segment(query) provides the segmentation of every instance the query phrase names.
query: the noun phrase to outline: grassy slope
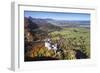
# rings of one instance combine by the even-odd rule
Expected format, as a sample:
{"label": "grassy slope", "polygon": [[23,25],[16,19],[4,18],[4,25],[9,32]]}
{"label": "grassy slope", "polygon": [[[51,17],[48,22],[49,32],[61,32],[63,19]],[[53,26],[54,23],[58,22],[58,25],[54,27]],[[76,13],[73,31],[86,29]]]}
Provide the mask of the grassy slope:
{"label": "grassy slope", "polygon": [[[52,32],[48,34],[52,37],[52,39],[54,42],[55,40],[59,40],[59,36],[58,35],[62,36],[67,41],[70,38],[73,44],[75,42],[76,44],[80,44],[82,46],[82,45],[86,47],[83,49],[84,51],[81,52],[83,52],[86,53],[87,56],[90,57],[90,30],[86,28],[64,28],[63,30],[59,31]],[[83,44],[80,44],[80,41],[84,41],[84,45]],[[81,48],[78,48],[79,50],[82,50]],[[73,48],[76,49],[76,47]],[[63,44],[65,44],[64,42]],[[82,37],[82,38],[81,38]],[[75,39],[74,38],[75,38]],[[74,40],[73,40],[74,39]],[[69,44],[70,45],[70,44]]]}

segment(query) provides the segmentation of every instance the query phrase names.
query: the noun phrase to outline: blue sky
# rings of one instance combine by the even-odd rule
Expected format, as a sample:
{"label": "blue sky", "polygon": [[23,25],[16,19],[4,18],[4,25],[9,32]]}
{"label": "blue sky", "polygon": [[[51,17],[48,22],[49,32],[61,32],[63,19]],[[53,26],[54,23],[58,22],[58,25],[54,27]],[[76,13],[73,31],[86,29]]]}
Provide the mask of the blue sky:
{"label": "blue sky", "polygon": [[37,18],[43,18],[43,19],[47,18],[59,20],[90,20],[90,14],[80,13],[68,13],[54,12],[44,12],[40,11],[42,12],[38,11],[24,11],[24,16],[27,17],[32,16],[30,17]]}

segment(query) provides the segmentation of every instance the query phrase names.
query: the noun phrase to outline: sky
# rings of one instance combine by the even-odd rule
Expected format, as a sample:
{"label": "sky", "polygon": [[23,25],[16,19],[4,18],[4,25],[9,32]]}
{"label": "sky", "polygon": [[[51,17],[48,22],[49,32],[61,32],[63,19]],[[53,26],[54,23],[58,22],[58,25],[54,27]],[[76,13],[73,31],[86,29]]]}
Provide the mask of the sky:
{"label": "sky", "polygon": [[84,13],[69,13],[65,12],[67,13],[61,12],[50,12],[36,11],[24,11],[24,17],[29,17],[30,16],[34,18],[39,18],[46,19],[46,18],[58,20],[81,20],[79,21],[83,20],[90,21],[90,14]]}

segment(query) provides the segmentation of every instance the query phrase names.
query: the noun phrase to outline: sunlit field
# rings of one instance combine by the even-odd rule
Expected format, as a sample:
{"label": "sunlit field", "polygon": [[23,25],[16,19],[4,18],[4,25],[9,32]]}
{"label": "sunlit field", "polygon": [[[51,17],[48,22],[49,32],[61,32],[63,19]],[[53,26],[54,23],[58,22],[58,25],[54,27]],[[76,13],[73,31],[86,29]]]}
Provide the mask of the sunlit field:
{"label": "sunlit field", "polygon": [[[60,46],[65,52],[66,50],[66,52],[70,50],[71,51],[69,52],[68,52],[70,55],[65,55],[65,58],[64,59],[75,59],[79,57],[75,56],[72,58],[71,57],[71,55],[76,55],[78,52],[77,51],[83,52],[81,53],[85,55],[86,55],[87,58],[90,58],[90,29],[84,28],[64,28],[63,30],[59,31],[57,31],[49,33],[49,34],[51,37],[53,42],[60,41],[58,42],[62,45]],[[75,52],[73,53],[70,54],[70,52]],[[82,57],[81,56],[80,54],[80,57],[81,58],[84,58]]]}

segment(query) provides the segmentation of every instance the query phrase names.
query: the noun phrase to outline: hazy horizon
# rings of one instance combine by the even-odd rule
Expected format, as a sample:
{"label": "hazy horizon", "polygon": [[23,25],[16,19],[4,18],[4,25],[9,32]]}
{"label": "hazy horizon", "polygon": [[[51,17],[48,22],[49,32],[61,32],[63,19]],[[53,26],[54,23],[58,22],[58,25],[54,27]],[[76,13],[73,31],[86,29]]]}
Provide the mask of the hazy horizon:
{"label": "hazy horizon", "polygon": [[74,21],[90,21],[90,14],[84,13],[71,13],[65,12],[67,13],[61,12],[50,12],[36,11],[24,11],[24,17],[30,17],[40,19],[48,19],[61,20]]}

